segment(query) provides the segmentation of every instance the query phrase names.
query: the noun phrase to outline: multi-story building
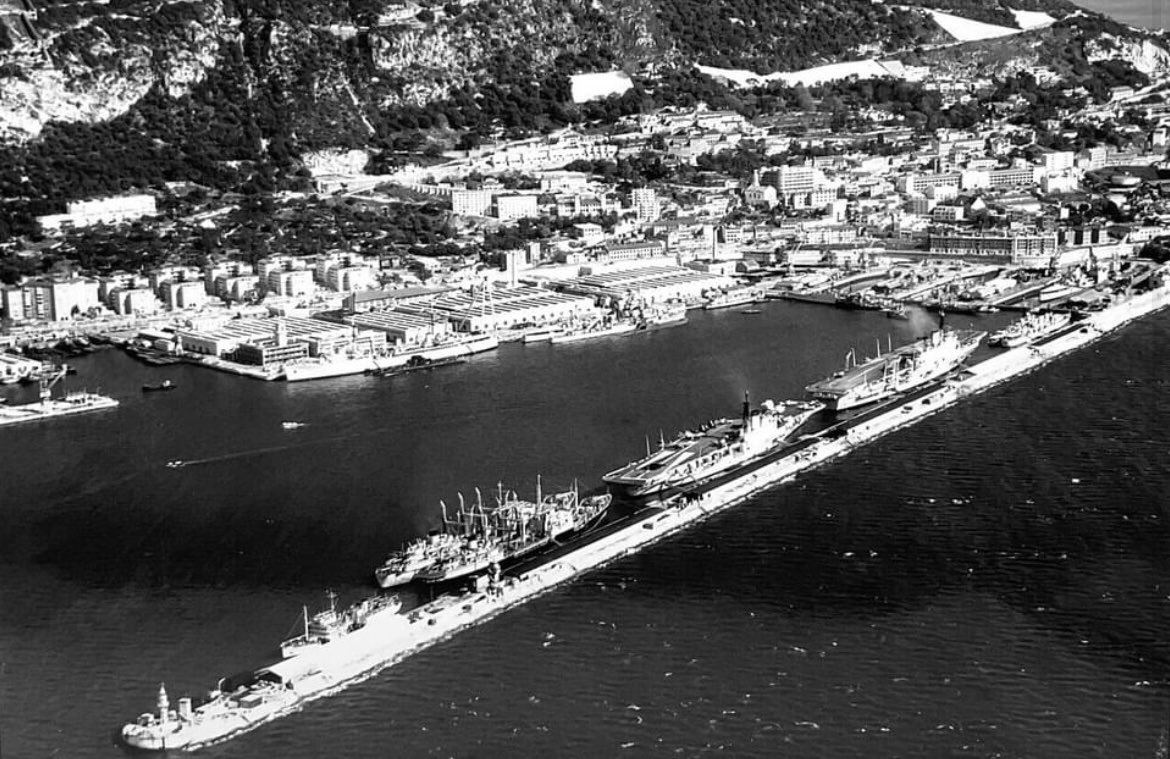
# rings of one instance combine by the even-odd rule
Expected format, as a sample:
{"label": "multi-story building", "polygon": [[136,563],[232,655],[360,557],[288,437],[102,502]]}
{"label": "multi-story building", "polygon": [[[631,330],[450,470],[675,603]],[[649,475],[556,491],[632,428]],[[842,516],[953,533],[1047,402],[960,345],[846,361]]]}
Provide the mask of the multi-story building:
{"label": "multi-story building", "polygon": [[451,192],[452,207],[453,213],[457,215],[487,216],[490,212],[492,205],[492,191],[484,189],[456,189]]}
{"label": "multi-story building", "polygon": [[107,303],[113,312],[120,315],[145,315],[157,313],[162,305],[151,289],[115,289],[109,294]]}
{"label": "multi-story building", "polygon": [[775,187],[780,196],[795,193],[809,193],[823,182],[823,174],[813,166],[782,166],[774,170],[765,172],[761,179],[762,183]]}
{"label": "multi-story building", "polygon": [[5,301],[11,318],[16,319],[44,321],[58,321],[85,315],[91,311],[102,307],[97,281],[80,278],[62,280],[41,279],[28,282],[19,287],[19,294],[6,290]]}
{"label": "multi-story building", "polygon": [[637,242],[607,244],[597,256],[599,261],[625,261],[657,257],[665,254],[666,245],[661,240],[645,240]]}
{"label": "multi-story building", "polygon": [[368,266],[349,266],[335,265],[330,267],[326,275],[325,284],[334,291],[342,292],[371,289],[377,282],[377,275],[374,269]]}
{"label": "multi-story building", "polygon": [[631,203],[634,209],[636,219],[640,222],[655,221],[658,217],[660,212],[658,199],[654,188],[636,188],[631,191]]}
{"label": "multi-story building", "polygon": [[496,217],[502,221],[508,221],[526,218],[535,218],[539,216],[538,203],[538,196],[529,194],[527,195],[498,195],[495,201]]}
{"label": "multi-story building", "polygon": [[253,274],[244,274],[239,276],[223,275],[216,277],[214,285],[214,294],[226,300],[242,301],[257,294],[261,287],[260,278]]}
{"label": "multi-story building", "polygon": [[953,172],[931,173],[924,174],[910,173],[900,177],[897,182],[897,187],[900,192],[907,193],[922,193],[929,187],[941,185],[959,187],[961,179],[961,174]]}
{"label": "multi-story building", "polygon": [[202,281],[164,281],[159,288],[159,295],[169,310],[191,309],[200,307],[207,303],[208,295]]}
{"label": "multi-story building", "polygon": [[79,201],[72,201],[66,204],[66,213],[49,215],[37,217],[37,222],[45,232],[54,232],[73,227],[84,227],[99,223],[116,224],[158,214],[155,199],[152,195],[138,194]]}
{"label": "multi-story building", "polygon": [[991,188],[1001,188],[1032,185],[1037,183],[1038,179],[1037,173],[1043,171],[1033,166],[1019,166],[995,170],[988,172],[988,183]]}
{"label": "multi-story building", "polygon": [[205,288],[208,294],[223,296],[217,283],[222,279],[227,279],[253,274],[253,267],[241,261],[223,261],[207,265],[203,272]]}
{"label": "multi-story building", "polygon": [[976,233],[941,232],[929,234],[929,249],[932,254],[960,257],[989,258],[1009,262],[1016,262],[1024,257],[1047,257],[1057,254],[1058,244],[1056,233]]}
{"label": "multi-story building", "polygon": [[269,291],[281,296],[296,297],[312,294],[314,287],[312,272],[303,269],[291,271],[274,270],[269,273],[265,281]]}

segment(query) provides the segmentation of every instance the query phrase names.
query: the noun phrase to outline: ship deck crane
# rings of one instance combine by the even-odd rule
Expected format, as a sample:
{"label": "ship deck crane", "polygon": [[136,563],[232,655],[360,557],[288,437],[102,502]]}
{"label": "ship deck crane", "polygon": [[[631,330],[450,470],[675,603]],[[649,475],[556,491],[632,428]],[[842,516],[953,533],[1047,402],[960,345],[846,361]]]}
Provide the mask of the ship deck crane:
{"label": "ship deck crane", "polygon": [[51,393],[52,387],[66,375],[67,371],[64,367],[56,367],[52,375],[48,377],[42,376],[39,383],[40,387],[39,395],[42,402],[47,402],[51,397]]}

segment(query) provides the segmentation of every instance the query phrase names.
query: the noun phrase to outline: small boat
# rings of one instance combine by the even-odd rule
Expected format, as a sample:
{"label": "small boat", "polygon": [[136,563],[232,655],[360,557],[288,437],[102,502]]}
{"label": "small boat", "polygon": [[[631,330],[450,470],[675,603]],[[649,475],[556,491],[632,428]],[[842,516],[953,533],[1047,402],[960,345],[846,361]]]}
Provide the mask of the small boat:
{"label": "small boat", "polygon": [[170,391],[176,389],[178,386],[168,379],[154,385],[146,384],[142,386],[142,392],[149,392]]}
{"label": "small boat", "polygon": [[415,355],[410,358],[405,365],[368,370],[367,373],[374,376],[387,377],[400,375],[418,371],[429,370],[440,367],[465,363],[467,359],[459,356],[445,358],[431,359],[421,355]]}
{"label": "small boat", "polygon": [[303,611],[303,620],[304,630],[302,634],[282,642],[280,648],[282,658],[291,658],[343,637],[365,626],[376,615],[385,613],[389,615],[395,614],[401,609],[402,603],[398,596],[377,596],[369,598],[343,611],[338,611],[336,607],[336,594],[329,590],[328,596],[330,604],[329,608],[309,617],[306,606]]}
{"label": "small boat", "polygon": [[307,423],[298,421],[282,421],[282,428],[286,430],[297,429],[306,426]]}
{"label": "small boat", "polygon": [[761,314],[763,310],[756,308],[751,308],[747,309],[742,309],[739,313],[747,315],[754,315]]}
{"label": "small boat", "polygon": [[909,311],[903,306],[888,306],[883,308],[882,311],[888,318],[893,318],[905,320],[909,319]]}
{"label": "small boat", "polygon": [[167,462],[166,466],[169,468],[175,469],[183,467],[186,463],[182,460],[172,460]]}

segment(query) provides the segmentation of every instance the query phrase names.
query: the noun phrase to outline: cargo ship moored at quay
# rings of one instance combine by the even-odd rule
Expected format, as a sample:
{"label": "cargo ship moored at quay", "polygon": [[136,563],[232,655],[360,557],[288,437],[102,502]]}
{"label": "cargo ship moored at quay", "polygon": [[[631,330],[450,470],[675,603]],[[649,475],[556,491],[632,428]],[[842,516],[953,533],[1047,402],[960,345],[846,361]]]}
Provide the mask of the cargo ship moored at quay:
{"label": "cargo ship moored at quay", "polygon": [[329,695],[455,633],[486,620],[601,565],[628,554],[815,467],[836,459],[890,432],[907,427],[970,396],[1034,370],[1067,353],[1087,345],[1131,321],[1170,305],[1170,289],[1159,283],[1146,292],[1129,296],[1032,345],[1009,349],[983,361],[917,386],[915,390],[850,419],[788,444],[732,473],[679,493],[579,541],[572,541],[549,559],[530,568],[478,578],[467,590],[447,593],[409,611],[391,614],[375,625],[367,625],[343,637],[260,669],[231,685],[222,680],[206,702],[196,707],[189,699],[180,699],[178,710],[171,710],[165,689],[159,688],[157,714],[146,714],[120,731],[125,743],[143,749],[193,749],[223,741],[302,708],[310,700]]}

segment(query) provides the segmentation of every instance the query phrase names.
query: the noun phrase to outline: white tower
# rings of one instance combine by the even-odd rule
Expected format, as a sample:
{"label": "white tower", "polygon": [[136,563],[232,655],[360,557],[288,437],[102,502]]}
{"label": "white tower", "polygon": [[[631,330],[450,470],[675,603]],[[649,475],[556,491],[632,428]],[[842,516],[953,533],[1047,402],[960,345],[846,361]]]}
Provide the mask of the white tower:
{"label": "white tower", "polygon": [[163,682],[160,685],[157,702],[157,706],[159,713],[159,721],[164,724],[168,721],[169,715],[169,700]]}

